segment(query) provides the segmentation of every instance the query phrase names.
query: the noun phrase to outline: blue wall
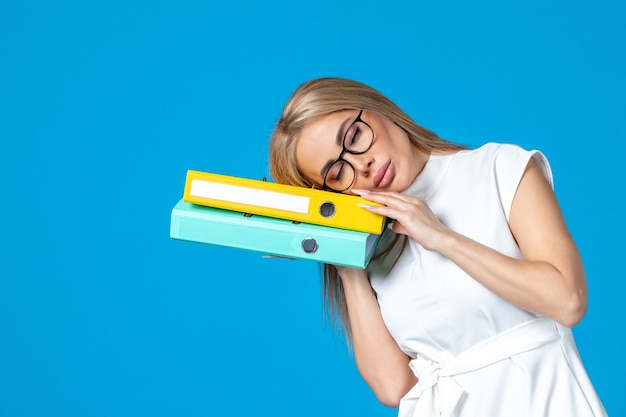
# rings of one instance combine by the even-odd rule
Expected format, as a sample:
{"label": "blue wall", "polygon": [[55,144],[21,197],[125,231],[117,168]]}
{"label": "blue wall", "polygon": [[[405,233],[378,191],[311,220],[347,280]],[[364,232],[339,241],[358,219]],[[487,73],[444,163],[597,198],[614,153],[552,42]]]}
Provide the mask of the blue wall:
{"label": "blue wall", "polygon": [[624,209],[620,207],[624,187],[626,10],[621,1],[438,1],[344,2],[160,1],[44,2],[34,1],[4,2],[0,7],[0,199],[3,244],[0,253],[0,416],[276,416],[363,415],[394,416],[396,411],[379,405],[358,374],[344,346],[322,322],[317,264],[302,261],[266,260],[255,254],[168,239],[170,209],[181,196],[187,168],[255,178],[267,175],[267,140],[286,98],[299,83],[313,77],[332,75],[354,78],[373,85],[392,98],[419,122],[451,140],[477,146],[488,141],[512,142],[544,151],[553,165],[557,195],[586,262],[590,297],[589,312],[575,332],[587,369],[610,414],[626,414],[624,396],[615,384],[626,371],[618,338],[623,318]]}

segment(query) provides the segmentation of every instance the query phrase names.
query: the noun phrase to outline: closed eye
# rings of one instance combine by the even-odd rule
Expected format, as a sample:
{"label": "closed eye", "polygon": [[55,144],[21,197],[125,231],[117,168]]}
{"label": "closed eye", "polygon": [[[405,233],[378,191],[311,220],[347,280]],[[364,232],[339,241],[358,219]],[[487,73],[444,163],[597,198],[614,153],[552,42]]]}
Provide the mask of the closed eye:
{"label": "closed eye", "polygon": [[328,178],[332,181],[335,182],[339,182],[342,176],[344,169],[345,163],[342,161],[338,161],[332,166],[328,173],[327,180]]}
{"label": "closed eye", "polygon": [[355,123],[348,131],[346,134],[346,141],[345,145],[348,149],[349,148],[353,146],[357,143],[360,138],[362,133],[362,129]]}

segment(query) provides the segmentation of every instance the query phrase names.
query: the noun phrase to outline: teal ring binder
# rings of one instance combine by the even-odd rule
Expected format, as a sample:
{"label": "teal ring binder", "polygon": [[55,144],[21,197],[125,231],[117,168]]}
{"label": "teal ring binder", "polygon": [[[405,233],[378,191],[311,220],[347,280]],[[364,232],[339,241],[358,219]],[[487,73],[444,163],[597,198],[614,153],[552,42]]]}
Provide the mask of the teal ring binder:
{"label": "teal ring binder", "polygon": [[230,247],[260,252],[265,254],[291,258],[306,259],[326,263],[362,268],[368,264],[380,235],[363,232],[304,223],[295,223],[289,220],[254,215],[247,217],[244,213],[193,204],[180,200],[171,211],[170,238]]}

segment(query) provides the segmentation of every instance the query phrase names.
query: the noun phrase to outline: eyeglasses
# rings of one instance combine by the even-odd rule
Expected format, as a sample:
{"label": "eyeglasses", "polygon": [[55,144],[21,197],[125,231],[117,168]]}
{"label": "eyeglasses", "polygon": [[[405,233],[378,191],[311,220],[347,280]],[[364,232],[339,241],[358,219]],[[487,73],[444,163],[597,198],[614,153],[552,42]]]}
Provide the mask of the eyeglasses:
{"label": "eyeglasses", "polygon": [[343,138],[342,145],[343,149],[339,156],[329,167],[324,176],[323,189],[327,189],[338,192],[343,192],[350,188],[356,179],[356,171],[352,165],[342,157],[347,153],[357,155],[363,154],[371,148],[374,138],[374,133],[372,127],[360,118],[364,109],[361,110],[354,121],[350,124],[345,133]]}

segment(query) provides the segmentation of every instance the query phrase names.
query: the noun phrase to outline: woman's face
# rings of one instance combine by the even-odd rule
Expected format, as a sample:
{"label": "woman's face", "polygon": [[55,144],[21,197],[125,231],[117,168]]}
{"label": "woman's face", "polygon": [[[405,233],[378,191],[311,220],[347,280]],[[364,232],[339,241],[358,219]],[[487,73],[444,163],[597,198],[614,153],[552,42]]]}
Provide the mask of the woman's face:
{"label": "woman's face", "polygon": [[[405,131],[384,116],[365,110],[359,115],[359,110],[344,110],[322,116],[308,123],[301,132],[296,144],[296,162],[303,174],[310,180],[321,186],[326,178],[326,185],[341,192],[345,185],[349,185],[353,176],[350,167],[344,163],[333,164],[339,157],[345,146],[359,152],[366,151],[359,154],[344,152],[340,157],[354,168],[354,181],[345,192],[349,193],[351,189],[364,189],[372,191],[390,191],[403,192],[414,180],[427,159],[412,145]],[[362,122],[354,123],[358,116]],[[371,140],[371,147],[367,148]]]}

